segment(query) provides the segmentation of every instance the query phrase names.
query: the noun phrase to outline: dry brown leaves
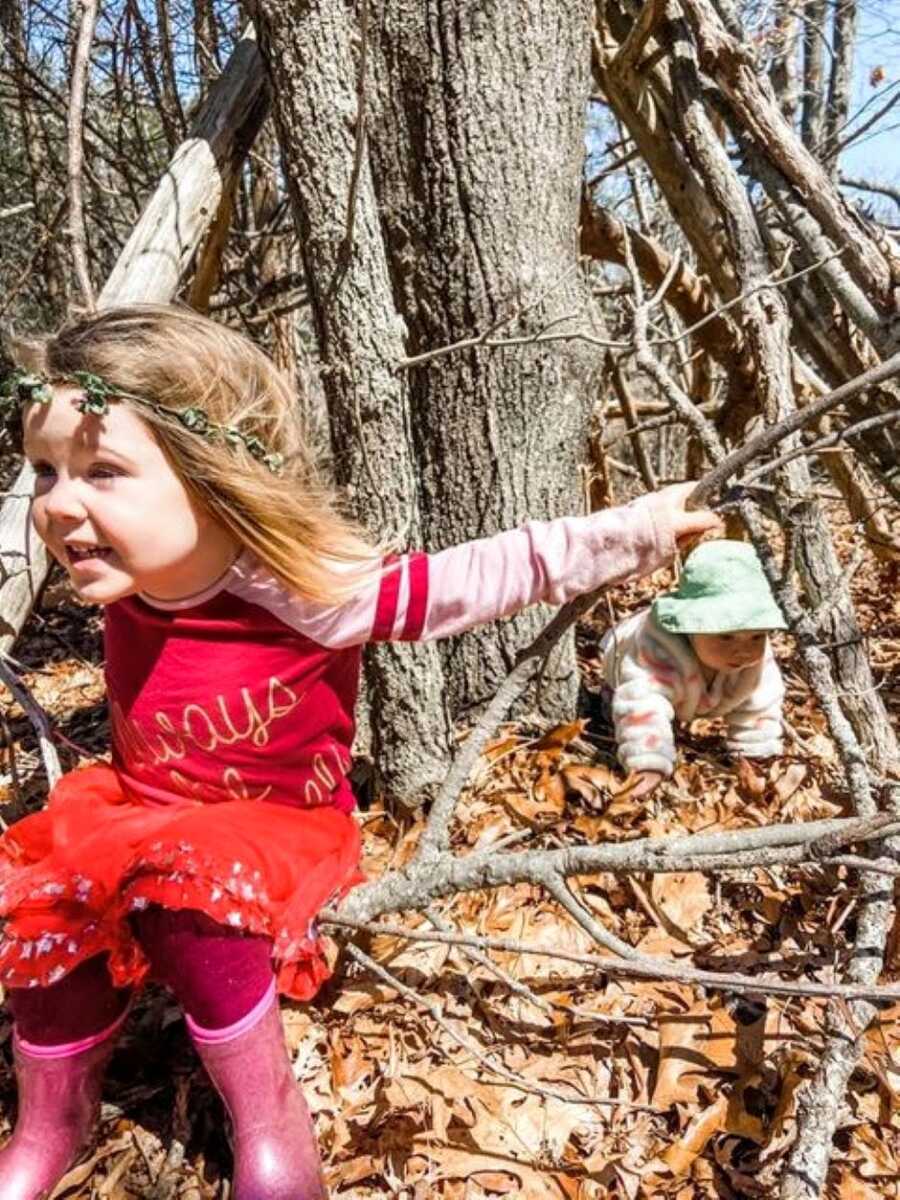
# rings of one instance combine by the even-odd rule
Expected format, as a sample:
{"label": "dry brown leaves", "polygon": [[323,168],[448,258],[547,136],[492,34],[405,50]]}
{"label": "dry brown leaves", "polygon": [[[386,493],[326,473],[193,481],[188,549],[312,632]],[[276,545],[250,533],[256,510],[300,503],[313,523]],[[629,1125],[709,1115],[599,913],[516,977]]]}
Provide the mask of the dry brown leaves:
{"label": "dry brown leaves", "polygon": [[[364,949],[432,1005],[469,1050],[391,988],[346,965],[314,1004],[284,1011],[294,1065],[314,1111],[333,1197],[465,1200],[508,1195],[536,1200],[700,1200],[707,1197],[770,1197],[794,1134],[798,1099],[817,1062],[824,1038],[822,1005],[797,999],[759,1004],[672,984],[618,981],[573,963],[504,952],[491,956],[497,967],[532,990],[541,1003],[520,996],[460,947],[413,944],[378,935]],[[676,777],[648,799],[616,794],[623,784],[604,733],[577,721],[549,731],[513,726],[497,734],[459,808],[454,849],[462,854],[524,829],[533,848],[842,815],[832,753],[816,703],[789,665],[789,719],[802,740],[780,763],[731,771],[714,726],[698,723],[687,738]],[[855,879],[842,869],[748,871],[718,879],[694,873],[626,878],[603,874],[573,881],[580,898],[611,931],[637,948],[705,967],[749,972],[772,969],[795,979],[836,979],[854,931]],[[176,1011],[162,994],[149,994],[137,1007],[112,1070],[100,1135],[90,1155],[70,1173],[58,1197],[164,1197],[205,1200],[226,1196],[229,1159],[220,1108],[191,1054]],[[827,1192],[828,1200],[873,1200],[900,1194],[900,1012],[897,1005],[867,1034],[864,1063],[854,1076]],[[460,932],[518,939],[532,947],[590,952],[588,940],[536,887],[522,886],[457,897],[439,907],[442,918]],[[93,713],[100,691],[97,668],[42,648],[28,682],[67,729],[77,728],[78,709]],[[899,632],[890,571],[867,563],[855,581],[888,704],[897,704]],[[407,861],[422,829],[376,808],[364,818],[365,868],[372,877]],[[7,801],[32,804],[41,779],[36,765],[20,750],[18,783],[6,782]],[[28,743],[28,730],[13,710],[9,721],[15,744]],[[647,601],[647,585],[632,585],[624,594],[626,607]],[[588,679],[597,675],[589,630],[583,636]],[[13,1085],[8,1071],[0,1086],[8,1126]],[[577,1102],[547,1098],[528,1088],[552,1089],[578,1098]],[[517,1075],[519,1087],[493,1073],[492,1065]],[[84,731],[99,738],[96,714]],[[81,652],[96,665],[95,643]],[[46,632],[32,629],[25,650]],[[0,1029],[9,1059],[9,1025]],[[423,915],[408,922],[430,929]]]}

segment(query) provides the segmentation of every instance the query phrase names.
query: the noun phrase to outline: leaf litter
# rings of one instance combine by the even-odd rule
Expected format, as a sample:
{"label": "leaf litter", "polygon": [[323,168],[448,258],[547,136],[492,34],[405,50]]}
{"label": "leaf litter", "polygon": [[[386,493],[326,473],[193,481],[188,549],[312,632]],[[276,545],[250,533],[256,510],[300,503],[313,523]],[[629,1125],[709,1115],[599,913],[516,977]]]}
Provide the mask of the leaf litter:
{"label": "leaf litter", "polygon": [[[316,1121],[332,1197],[467,1200],[511,1195],[536,1200],[699,1200],[706,1197],[772,1196],[796,1130],[797,1106],[824,1044],[824,1007],[809,998],[739,998],[666,981],[617,980],[576,962],[491,950],[487,966],[460,946],[409,942],[381,933],[360,943],[367,953],[440,1012],[453,1037],[391,987],[336,953],[336,974],[312,1004],[282,1008],[292,1060]],[[793,742],[778,762],[732,769],[713,722],[696,722],[682,739],[676,775],[650,797],[632,797],[614,760],[609,731],[584,718],[552,728],[524,719],[497,731],[459,804],[453,840],[457,854],[487,847],[520,830],[529,849],[847,816],[823,716],[793,665],[786,639],[781,645]],[[581,900],[607,929],[643,953],[665,955],[697,967],[824,981],[839,979],[855,930],[856,877],[844,867],[741,869],[717,877],[693,872],[629,876],[601,873],[571,881]],[[230,1157],[222,1107],[194,1056],[172,997],[152,985],[137,1000],[111,1065],[96,1140],[53,1193],[56,1199],[226,1200]],[[56,723],[64,769],[104,754],[107,741],[98,622],[56,582],[17,646],[25,681]],[[884,1010],[865,1036],[865,1056],[852,1078],[825,1195],[830,1200],[900,1197],[900,1004]],[[512,939],[534,947],[588,954],[597,948],[535,885],[520,885],[456,896],[435,906],[444,922],[460,933]],[[900,707],[900,622],[893,569],[868,561],[852,581],[879,685],[893,716]],[[41,805],[44,781],[31,729],[16,705],[4,703],[0,816],[6,824]],[[376,805],[363,816],[364,867],[370,877],[401,866],[413,854],[423,823]],[[0,1021],[0,1138],[11,1130],[15,1110],[9,1020]],[[600,621],[579,630],[579,650],[587,689],[598,682]],[[615,592],[620,617],[669,581],[662,573]],[[900,929],[895,928],[886,981],[894,981]],[[432,928],[423,914],[406,914],[409,927]]]}

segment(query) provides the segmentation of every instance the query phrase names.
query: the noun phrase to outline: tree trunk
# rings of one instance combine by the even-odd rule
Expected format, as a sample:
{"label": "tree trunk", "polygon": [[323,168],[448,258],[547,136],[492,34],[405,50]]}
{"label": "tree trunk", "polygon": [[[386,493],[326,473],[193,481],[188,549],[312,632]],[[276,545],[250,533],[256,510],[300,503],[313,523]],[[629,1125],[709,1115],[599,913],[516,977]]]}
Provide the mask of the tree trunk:
{"label": "tree trunk", "polygon": [[[357,66],[351,51],[354,33],[346,5],[335,0],[287,5],[262,0],[256,9],[261,45],[273,83],[275,114],[294,219],[297,226],[322,363],[322,377],[330,414],[335,474],[357,514],[381,542],[401,546],[422,541],[408,402],[409,377],[395,368],[405,353],[402,323],[395,311],[366,143],[358,117]],[[410,806],[434,789],[444,774],[449,741],[449,725],[444,708],[441,669],[436,647],[393,644],[368,649],[366,663],[365,720],[361,720],[357,753],[371,751],[385,790]]]}
{"label": "tree trunk", "polygon": [[[261,0],[257,8],[263,48],[273,80],[279,134],[304,257],[331,415],[337,474],[373,533],[431,550],[515,525],[528,517],[547,517],[579,510],[578,465],[583,457],[597,356],[574,341],[453,353],[405,370],[401,360],[483,332],[510,316],[503,333],[522,336],[573,313],[583,329],[588,297],[578,266],[577,224],[590,41],[590,7],[586,2],[575,20],[561,0],[497,3],[489,17],[478,9],[442,12],[438,3],[391,3],[360,15],[364,36],[335,0],[285,6]],[[545,618],[534,611],[435,648],[390,646],[371,654],[367,679],[375,748],[387,790],[409,801],[443,774],[448,734],[447,710],[456,718],[492,698],[515,656]],[[545,675],[542,708],[555,716],[573,711],[577,683],[571,642]]]}
{"label": "tree trunk", "polygon": [[[575,11],[560,0],[504,1],[489,10],[389,0],[372,35],[378,106],[371,126],[373,159],[397,305],[406,324],[410,356],[483,332],[512,313],[520,313],[502,332],[519,337],[571,315],[558,329],[584,327],[588,299],[578,264],[577,227],[590,47],[590,4]],[[600,357],[575,341],[457,352],[410,369],[410,395],[423,536],[429,550],[495,532],[526,519],[571,513],[580,507],[578,467],[585,457],[587,424]],[[546,620],[546,614],[532,612],[441,646],[447,695],[456,718],[490,700],[520,649]],[[577,684],[570,642],[545,675],[541,707],[554,716],[572,711]]]}
{"label": "tree trunk", "polygon": [[857,17],[856,0],[838,0],[834,13],[833,36],[833,58],[829,80],[828,103],[825,121],[826,150],[831,155],[831,168],[835,178],[838,174],[839,155],[834,152],[836,142],[841,138],[850,108],[852,89],[853,55],[855,50]]}

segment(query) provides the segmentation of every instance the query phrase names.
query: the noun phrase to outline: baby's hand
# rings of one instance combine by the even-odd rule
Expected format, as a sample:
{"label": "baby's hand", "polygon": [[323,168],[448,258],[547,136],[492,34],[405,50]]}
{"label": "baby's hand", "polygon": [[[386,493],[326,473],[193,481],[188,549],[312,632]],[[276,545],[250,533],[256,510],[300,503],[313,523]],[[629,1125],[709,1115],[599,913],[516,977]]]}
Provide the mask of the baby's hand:
{"label": "baby's hand", "polygon": [[661,773],[650,771],[638,771],[629,775],[620,791],[616,795],[617,799],[626,797],[633,798],[648,796],[657,788],[664,778]]}
{"label": "baby's hand", "polygon": [[716,513],[708,509],[686,510],[685,504],[697,485],[692,482],[684,482],[663,488],[653,494],[654,506],[664,511],[671,525],[676,542],[698,538],[710,531],[719,534],[724,533],[724,523]]}

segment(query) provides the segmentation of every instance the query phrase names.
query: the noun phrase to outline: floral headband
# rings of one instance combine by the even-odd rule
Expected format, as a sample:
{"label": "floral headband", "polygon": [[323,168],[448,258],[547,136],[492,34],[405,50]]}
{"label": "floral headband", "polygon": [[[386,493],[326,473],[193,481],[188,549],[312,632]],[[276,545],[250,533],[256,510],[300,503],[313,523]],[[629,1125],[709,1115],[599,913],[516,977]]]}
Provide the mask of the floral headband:
{"label": "floral headband", "polygon": [[141,407],[149,409],[210,442],[221,440],[231,447],[242,445],[251,456],[275,475],[280,475],[284,465],[283,455],[270,451],[259,438],[244,433],[234,426],[217,424],[211,420],[205,410],[197,407],[174,409],[115,388],[98,375],[88,372],[76,371],[67,376],[52,378],[39,372],[18,368],[9,375],[0,387],[0,414],[18,413],[23,405],[34,402],[48,404],[52,399],[50,384],[54,382],[74,382],[82,388],[83,394],[75,404],[82,413],[101,416],[108,414],[110,402],[120,399],[127,399]]}

